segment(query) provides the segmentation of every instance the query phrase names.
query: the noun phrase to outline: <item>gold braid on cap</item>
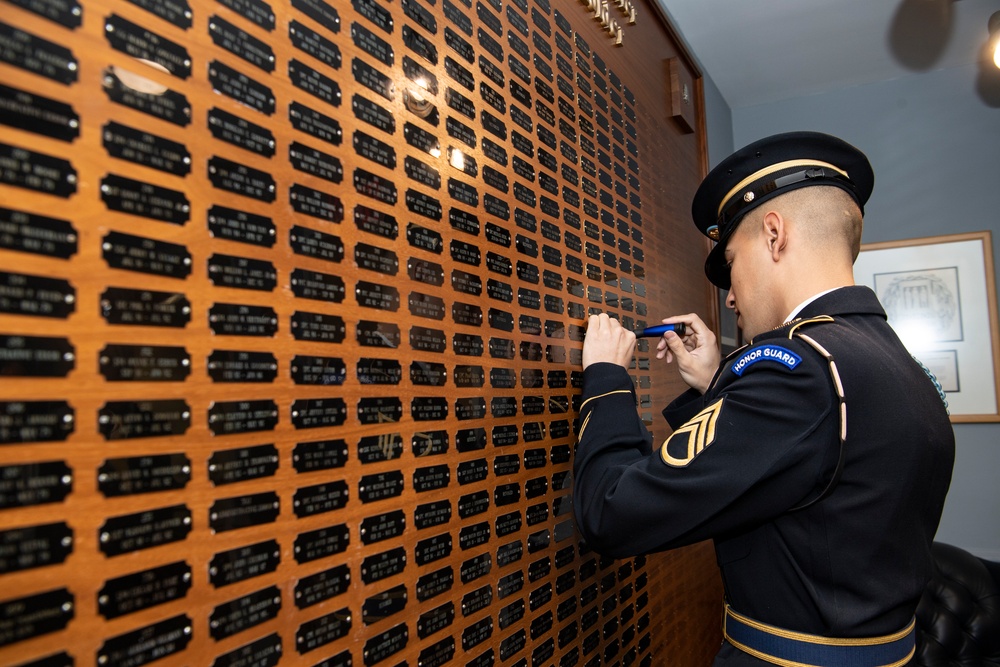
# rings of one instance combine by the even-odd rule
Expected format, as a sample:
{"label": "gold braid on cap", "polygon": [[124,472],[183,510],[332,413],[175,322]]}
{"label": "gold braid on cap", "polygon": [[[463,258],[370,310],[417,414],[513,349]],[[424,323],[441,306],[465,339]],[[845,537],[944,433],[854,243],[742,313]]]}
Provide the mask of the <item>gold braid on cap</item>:
{"label": "gold braid on cap", "polygon": [[[777,163],[761,169],[743,179],[735,186],[721,199],[717,212],[717,216],[721,216],[722,212],[726,205],[737,193],[750,184],[771,174],[794,167],[817,167],[828,168],[849,179],[848,174],[843,170],[831,164],[822,161],[807,159],[796,159]],[[752,190],[744,194],[744,198],[748,202],[752,201],[755,196]],[[711,228],[707,233],[711,237]]]}

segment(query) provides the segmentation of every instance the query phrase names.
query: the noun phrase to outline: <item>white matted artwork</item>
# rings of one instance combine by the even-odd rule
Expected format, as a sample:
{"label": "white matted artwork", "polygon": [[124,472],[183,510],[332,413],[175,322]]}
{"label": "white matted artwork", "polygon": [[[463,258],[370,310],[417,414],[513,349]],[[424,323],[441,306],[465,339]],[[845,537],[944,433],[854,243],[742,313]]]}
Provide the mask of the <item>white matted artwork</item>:
{"label": "white matted artwork", "polygon": [[934,374],[946,393],[953,422],[1000,421],[1000,350],[998,344],[996,294],[993,269],[991,235],[986,232],[933,237],[863,245],[854,267],[856,283],[872,287],[886,311],[889,322],[910,352]]}

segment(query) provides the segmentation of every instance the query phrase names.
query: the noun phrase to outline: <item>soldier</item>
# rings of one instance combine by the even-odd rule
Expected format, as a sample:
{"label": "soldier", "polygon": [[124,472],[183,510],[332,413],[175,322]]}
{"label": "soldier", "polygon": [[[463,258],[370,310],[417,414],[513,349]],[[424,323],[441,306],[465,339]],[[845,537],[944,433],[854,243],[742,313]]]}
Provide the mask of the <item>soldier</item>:
{"label": "soldier", "polygon": [[691,207],[696,227],[718,242],[707,258],[706,273],[712,283],[729,291],[726,301],[750,343],[721,360],[715,336],[696,314],[667,317],[663,323],[685,323],[685,337],[669,331],[658,341],[656,357],[676,364],[689,389],[662,412],[674,431],[664,442],[654,443],[635,411],[635,391],[628,372],[636,337],[607,315],[591,316],[583,348],[584,380],[579,439],[574,466],[574,501],[578,528],[597,552],[616,557],[650,553],[713,538],[726,594],[725,639],[714,664],[738,665],[781,664],[876,666],[906,664],[914,650],[913,612],[933,568],[930,551],[950,481],[954,455],[954,438],[943,396],[888,326],[885,313],[871,289],[854,285],[852,265],[859,252],[863,209],[875,180],[867,158],[853,146],[826,134],[799,132],[772,136],[741,149],[713,169],[698,189]]}

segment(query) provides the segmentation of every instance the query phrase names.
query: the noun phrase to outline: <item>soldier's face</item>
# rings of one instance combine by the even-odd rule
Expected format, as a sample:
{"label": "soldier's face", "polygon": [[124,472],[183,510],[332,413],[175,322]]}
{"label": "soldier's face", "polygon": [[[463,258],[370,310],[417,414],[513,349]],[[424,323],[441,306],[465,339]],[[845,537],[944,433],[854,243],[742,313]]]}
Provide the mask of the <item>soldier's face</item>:
{"label": "soldier's face", "polygon": [[773,291],[769,287],[767,270],[770,257],[763,238],[753,220],[745,220],[730,239],[725,251],[726,260],[730,270],[731,285],[725,304],[736,312],[738,326],[742,329],[745,340],[749,340],[758,334],[775,327],[770,314],[773,309]]}

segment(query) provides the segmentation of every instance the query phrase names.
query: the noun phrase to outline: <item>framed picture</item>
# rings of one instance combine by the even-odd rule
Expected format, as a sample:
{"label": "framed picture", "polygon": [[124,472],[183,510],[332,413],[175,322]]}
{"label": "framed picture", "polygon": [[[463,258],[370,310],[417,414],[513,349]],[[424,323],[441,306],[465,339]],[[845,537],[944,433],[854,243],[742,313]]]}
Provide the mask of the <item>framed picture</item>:
{"label": "framed picture", "polygon": [[855,282],[873,288],[886,311],[890,323],[910,352],[934,374],[946,394],[953,422],[1000,422],[1000,352],[996,293],[990,231],[981,232],[868,244],[864,244],[854,267]]}

